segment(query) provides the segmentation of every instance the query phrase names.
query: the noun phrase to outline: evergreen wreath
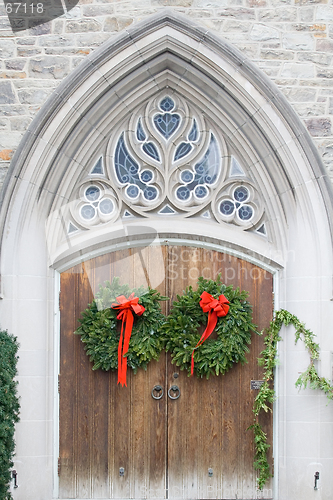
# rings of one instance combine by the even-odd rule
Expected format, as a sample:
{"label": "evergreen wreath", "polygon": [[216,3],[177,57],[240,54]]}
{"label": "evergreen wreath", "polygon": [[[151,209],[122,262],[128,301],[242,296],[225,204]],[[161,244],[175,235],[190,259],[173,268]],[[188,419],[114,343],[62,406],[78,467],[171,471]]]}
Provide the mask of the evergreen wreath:
{"label": "evergreen wreath", "polygon": [[164,343],[160,334],[160,329],[165,320],[160,307],[159,301],[168,299],[149,287],[147,291],[144,287],[130,289],[127,284],[121,285],[117,276],[111,283],[107,281],[101,285],[93,301],[83,312],[79,321],[81,325],[74,333],[80,335],[86,351],[94,365],[92,370],[116,370],[118,366],[118,349],[121,323],[117,318],[119,311],[111,307],[119,296],[129,297],[132,293],[139,298],[139,303],[146,309],[141,316],[135,316],[127,357],[127,365],[136,373],[139,367],[146,369],[149,362],[153,359],[157,360],[164,347]]}
{"label": "evergreen wreath", "polygon": [[[177,300],[173,303],[173,307],[161,330],[163,335],[167,351],[171,353],[173,363],[191,373],[191,357],[194,350],[194,371],[198,377],[208,377],[213,374],[217,375],[226,373],[234,364],[239,362],[243,364],[247,361],[245,355],[249,350],[248,346],[251,341],[251,333],[256,331],[256,327],[252,322],[252,307],[247,300],[248,292],[222,284],[220,274],[216,281],[199,277],[197,290],[193,290],[190,285],[182,296],[177,295]],[[229,310],[226,316],[218,318],[215,329],[218,339],[208,339],[197,348],[197,344],[201,336],[199,328],[207,325],[207,315],[200,306],[200,300],[201,294],[206,291],[216,299],[221,295],[225,296],[229,302]]]}

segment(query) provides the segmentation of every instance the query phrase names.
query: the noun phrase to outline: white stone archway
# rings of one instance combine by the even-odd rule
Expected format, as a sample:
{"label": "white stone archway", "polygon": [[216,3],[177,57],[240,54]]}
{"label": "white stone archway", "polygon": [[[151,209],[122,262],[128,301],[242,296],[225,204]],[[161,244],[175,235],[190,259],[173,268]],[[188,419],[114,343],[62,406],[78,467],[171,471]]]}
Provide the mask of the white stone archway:
{"label": "white stone archway", "polygon": [[[332,310],[332,198],[330,184],[308,134],[289,105],[274,85],[233,47],[187,19],[172,12],[165,11],[130,28],[97,49],[61,84],[39,113],[24,137],[15,157],[3,191],[1,218],[1,278],[3,298],[1,302],[1,326],[17,335],[21,346],[20,364],[21,422],[18,426],[16,467],[22,487],[15,492],[15,498],[51,498],[56,489],[57,392],[56,365],[58,314],[56,304],[57,274],[74,263],[123,245],[146,244],[152,233],[158,238],[216,247],[255,261],[276,272],[277,307],[284,307],[299,316],[316,334],[322,349],[320,372],[327,377],[331,376]],[[125,223],[113,220],[81,232],[70,239],[67,216],[79,185],[88,179],[95,161],[124,120],[154,95],[167,90],[188,101],[219,129],[234,154],[238,154],[248,175],[255,183],[265,206],[266,235],[223,222],[208,222],[203,218],[149,216],[144,220],[149,230],[142,230],[143,218],[134,218]],[[313,476],[318,469],[321,473],[321,500],[328,499],[333,486],[331,476],[333,449],[327,438],[333,430],[333,412],[322,395],[308,391],[298,394],[294,386],[297,374],[308,365],[307,355],[302,346],[295,347],[290,333],[281,346],[277,380],[278,403],[275,414],[276,430],[274,455],[276,463],[274,499],[314,499]]]}

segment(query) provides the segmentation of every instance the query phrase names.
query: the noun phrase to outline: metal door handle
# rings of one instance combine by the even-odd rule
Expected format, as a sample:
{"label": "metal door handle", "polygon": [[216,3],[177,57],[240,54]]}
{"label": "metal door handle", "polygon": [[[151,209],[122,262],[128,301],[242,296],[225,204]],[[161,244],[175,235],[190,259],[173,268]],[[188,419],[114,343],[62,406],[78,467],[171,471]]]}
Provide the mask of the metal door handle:
{"label": "metal door handle", "polygon": [[[177,385],[172,385],[169,389],[168,391],[168,395],[170,399],[174,400],[179,398],[180,396],[180,390],[178,386]],[[171,395],[171,391],[177,394],[174,396]]]}
{"label": "metal door handle", "polygon": [[[164,393],[163,389],[161,385],[155,385],[152,390],[151,394],[153,399],[158,400],[162,398],[164,394]],[[155,394],[156,393],[158,394]]]}

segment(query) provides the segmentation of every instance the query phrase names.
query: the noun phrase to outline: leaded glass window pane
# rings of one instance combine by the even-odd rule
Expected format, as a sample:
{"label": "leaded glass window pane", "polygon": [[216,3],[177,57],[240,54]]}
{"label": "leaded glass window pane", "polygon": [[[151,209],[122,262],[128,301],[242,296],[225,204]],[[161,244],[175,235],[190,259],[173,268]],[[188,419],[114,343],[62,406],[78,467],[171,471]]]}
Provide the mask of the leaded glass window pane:
{"label": "leaded glass window pane", "polygon": [[186,143],[182,142],[177,148],[175,153],[174,160],[175,161],[176,161],[182,158],[188,154],[192,149],[192,145],[190,143]]}
{"label": "leaded glass window pane", "polygon": [[93,202],[99,199],[99,198],[101,194],[100,189],[96,186],[91,186],[87,188],[85,192],[85,195],[88,201]]}
{"label": "leaded glass window pane", "polygon": [[160,159],[156,146],[151,142],[147,143],[145,143],[142,147],[144,152],[157,161],[160,161]]}
{"label": "leaded glass window pane", "polygon": [[138,170],[139,172],[139,165],[135,161],[129,154],[125,145],[123,134],[119,140],[116,147],[115,154],[115,169],[118,180],[121,184],[125,184],[130,182],[135,184],[135,181],[139,181]]}
{"label": "leaded glass window pane", "polygon": [[193,123],[193,125],[191,130],[188,136],[188,140],[192,142],[195,142],[197,140],[198,136],[198,132],[196,120],[194,118]]}
{"label": "leaded glass window pane", "polygon": [[169,97],[167,96],[160,102],[160,106],[159,104],[161,110],[166,112],[169,111],[170,111],[174,108],[175,104],[173,100]]}
{"label": "leaded glass window pane", "polygon": [[175,131],[176,131],[180,124],[180,119],[181,121],[180,115],[176,114],[164,113],[166,114],[157,114],[154,118],[154,124],[157,130],[165,139],[169,139]]}
{"label": "leaded glass window pane", "polygon": [[137,127],[136,136],[137,134],[137,139],[140,141],[144,141],[146,139],[146,135],[143,128],[141,123],[141,119],[139,119]]}

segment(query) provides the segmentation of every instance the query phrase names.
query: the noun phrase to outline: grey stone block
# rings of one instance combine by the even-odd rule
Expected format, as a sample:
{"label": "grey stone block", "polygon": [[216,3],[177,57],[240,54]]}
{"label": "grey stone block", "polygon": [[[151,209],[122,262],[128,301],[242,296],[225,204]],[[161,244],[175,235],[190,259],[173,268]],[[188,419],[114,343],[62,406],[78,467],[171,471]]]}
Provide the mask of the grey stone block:
{"label": "grey stone block", "polygon": [[27,110],[25,106],[17,105],[2,105],[0,108],[0,116],[7,116],[5,117],[24,115],[28,115]]}
{"label": "grey stone block", "polygon": [[40,37],[38,41],[38,45],[44,47],[67,47],[73,45],[75,45],[75,36],[73,35],[53,35],[55,34],[47,36]]}
{"label": "grey stone block", "polygon": [[11,70],[22,71],[25,65],[27,60],[25,59],[10,59],[5,61],[5,68],[9,70]]}
{"label": "grey stone block", "polygon": [[320,65],[324,65],[327,66],[331,64],[333,56],[330,54],[314,52],[301,52],[297,54],[297,59],[300,61],[310,61]]}
{"label": "grey stone block", "polygon": [[0,38],[0,58],[6,58],[13,57],[15,53],[15,42],[12,40],[1,40]]}
{"label": "grey stone block", "polygon": [[308,117],[317,116],[321,116],[325,114],[325,112],[326,104],[319,104],[313,103],[309,104],[301,103],[295,103],[294,102],[293,107],[300,117],[306,118]]}
{"label": "grey stone block", "polygon": [[121,31],[132,24],[133,22],[133,18],[129,17],[120,16],[116,17],[112,16],[114,17],[107,17],[105,21],[103,30],[105,31],[116,32]]}
{"label": "grey stone block", "polygon": [[274,39],[279,39],[280,37],[279,31],[273,28],[267,26],[263,24],[254,24],[250,33],[250,39],[256,41],[264,41]]}
{"label": "grey stone block", "polygon": [[65,77],[69,72],[69,59],[65,57],[49,56],[45,56],[37,59],[33,59],[29,61],[29,65],[28,69],[30,77],[43,78],[50,78],[61,79]]}
{"label": "grey stone block", "polygon": [[16,131],[25,131],[28,127],[30,124],[32,120],[32,118],[28,117],[15,117],[10,119],[11,130]]}
{"label": "grey stone block", "polygon": [[283,46],[285,49],[296,50],[296,51],[301,50],[314,50],[315,43],[314,39],[312,35],[308,33],[284,33],[282,40]]}
{"label": "grey stone block", "polygon": [[294,56],[292,52],[283,50],[278,50],[264,49],[260,51],[260,56],[262,59],[283,60],[290,60],[294,59]]}
{"label": "grey stone block", "polygon": [[333,52],[333,41],[331,40],[321,39],[316,41],[316,50],[318,51],[325,52],[329,52],[331,55]]}
{"label": "grey stone block", "polygon": [[289,101],[292,102],[315,102],[316,98],[316,91],[317,90],[313,89],[293,87],[291,88],[281,88],[281,90]]}
{"label": "grey stone block", "polygon": [[1,81],[0,82],[0,104],[13,104],[17,102],[17,100],[13,90],[11,82]]}
{"label": "grey stone block", "polygon": [[315,69],[314,64],[310,63],[297,63],[291,62],[293,63],[286,62],[283,66],[281,73],[281,77],[288,78],[314,78],[315,74]]}
{"label": "grey stone block", "polygon": [[51,94],[52,90],[50,89],[46,90],[40,89],[27,89],[23,90],[19,90],[18,93],[19,99],[22,104],[36,104],[40,105],[44,103],[49,95]]}
{"label": "grey stone block", "polygon": [[51,33],[51,22],[47,22],[38,26],[32,27],[34,28],[29,29],[29,34],[32,36],[38,36],[47,34]]}
{"label": "grey stone block", "polygon": [[104,42],[110,38],[110,34],[108,33],[99,33],[93,34],[87,33],[89,34],[80,34],[76,35],[76,42],[79,47],[98,47]]}
{"label": "grey stone block", "polygon": [[316,137],[323,137],[328,136],[332,134],[331,125],[331,120],[328,118],[312,118],[310,119],[305,121],[306,126],[311,136]]}
{"label": "grey stone block", "polygon": [[36,41],[36,39],[32,37],[28,37],[30,38],[21,38],[17,40],[17,44],[19,45],[30,46],[35,45]]}
{"label": "grey stone block", "polygon": [[20,57],[31,57],[42,53],[42,50],[39,48],[31,48],[21,47],[23,48],[18,47],[17,50],[17,55]]}
{"label": "grey stone block", "polygon": [[222,17],[228,17],[244,20],[256,19],[255,18],[255,13],[253,9],[239,8],[233,8],[229,7],[229,8],[222,9],[217,11],[215,15]]}
{"label": "grey stone block", "polygon": [[284,22],[288,21],[291,22],[297,20],[297,9],[290,7],[279,8],[260,10],[258,14],[258,20],[267,22],[269,21],[276,22]]}
{"label": "grey stone block", "polygon": [[83,16],[88,17],[97,18],[95,17],[110,15],[110,14],[114,14],[114,6],[110,4],[106,5],[84,5],[81,7],[83,15]]}
{"label": "grey stone block", "polygon": [[101,31],[101,24],[96,21],[97,20],[91,19],[81,19],[77,20],[71,20],[66,22],[65,32],[70,33],[75,33],[92,32],[96,32]]}
{"label": "grey stone block", "polygon": [[333,79],[333,69],[323,68],[318,68],[317,71],[317,77],[320,78],[326,78]]}

